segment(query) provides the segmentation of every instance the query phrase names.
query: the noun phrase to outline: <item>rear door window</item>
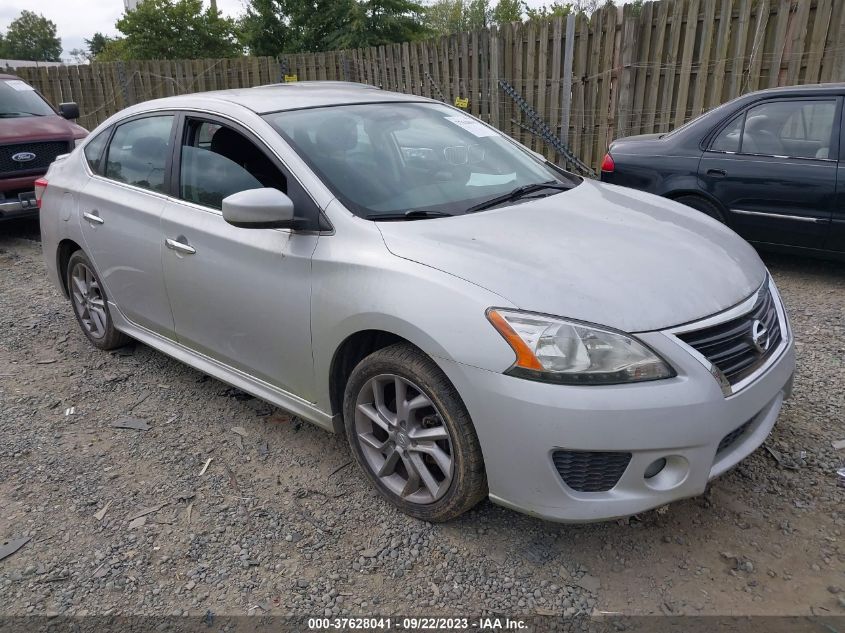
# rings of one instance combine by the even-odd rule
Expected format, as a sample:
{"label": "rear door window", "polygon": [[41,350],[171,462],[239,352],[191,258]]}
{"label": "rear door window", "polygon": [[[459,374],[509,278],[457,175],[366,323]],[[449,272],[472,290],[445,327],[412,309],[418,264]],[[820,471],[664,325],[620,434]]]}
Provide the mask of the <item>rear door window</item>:
{"label": "rear door window", "polygon": [[769,101],[750,107],[729,123],[714,139],[710,151],[738,153],[754,155],[812,159],[827,159],[831,157],[831,147],[833,142],[837,104],[836,100],[816,100],[791,99],[776,101]]}
{"label": "rear door window", "polygon": [[105,176],[114,180],[158,192],[165,192],[166,163],[170,153],[170,138],[174,117],[170,115],[161,115],[132,120],[117,127],[108,148]]}

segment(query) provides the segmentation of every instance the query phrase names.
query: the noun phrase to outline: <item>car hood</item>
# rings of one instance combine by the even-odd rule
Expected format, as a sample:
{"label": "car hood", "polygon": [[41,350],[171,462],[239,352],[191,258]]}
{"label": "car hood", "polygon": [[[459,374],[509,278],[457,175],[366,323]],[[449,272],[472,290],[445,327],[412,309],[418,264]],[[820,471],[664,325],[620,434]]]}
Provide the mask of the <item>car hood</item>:
{"label": "car hood", "polygon": [[631,332],[656,330],[703,318],[735,305],[752,294],[765,281],[766,269],[753,248],[727,227],[694,210],[671,201],[634,190],[586,180],[571,191],[506,207],[457,217],[377,224],[391,254],[444,271],[490,290],[522,309],[592,322]]}
{"label": "car hood", "polygon": [[23,143],[35,141],[59,139],[68,141],[72,138],[82,138],[88,133],[84,128],[57,115],[51,116],[34,116],[7,118],[0,118],[0,143]]}

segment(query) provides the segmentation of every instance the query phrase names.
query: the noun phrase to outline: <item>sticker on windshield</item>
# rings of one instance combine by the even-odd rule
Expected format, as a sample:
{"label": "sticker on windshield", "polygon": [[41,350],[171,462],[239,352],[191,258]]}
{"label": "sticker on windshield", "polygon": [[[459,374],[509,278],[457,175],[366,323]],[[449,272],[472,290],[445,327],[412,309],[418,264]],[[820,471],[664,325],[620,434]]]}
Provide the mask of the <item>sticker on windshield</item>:
{"label": "sticker on windshield", "polygon": [[496,131],[486,126],[482,122],[472,118],[464,116],[452,116],[444,118],[452,123],[464,129],[477,137],[496,136]]}
{"label": "sticker on windshield", "polygon": [[484,186],[499,185],[507,184],[516,180],[516,172],[505,174],[500,174],[478,173],[474,172],[470,174],[469,179],[466,184],[468,186],[476,186],[480,187]]}
{"label": "sticker on windshield", "polygon": [[17,91],[34,91],[33,87],[21,80],[7,80],[5,83],[12,88]]}

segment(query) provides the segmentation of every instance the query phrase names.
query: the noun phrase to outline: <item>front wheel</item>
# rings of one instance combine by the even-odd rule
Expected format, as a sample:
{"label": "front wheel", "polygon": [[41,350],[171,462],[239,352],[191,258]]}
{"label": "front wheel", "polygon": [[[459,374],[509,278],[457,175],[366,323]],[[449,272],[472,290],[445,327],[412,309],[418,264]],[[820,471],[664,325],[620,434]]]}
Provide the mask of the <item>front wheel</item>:
{"label": "front wheel", "polygon": [[344,399],[344,419],[346,434],[357,462],[379,492],[403,512],[418,519],[435,522],[448,521],[467,511],[488,494],[482,454],[474,428],[462,400],[447,378],[432,360],[419,350],[407,344],[396,344],[375,352],[361,361],[354,369],[346,387]]}

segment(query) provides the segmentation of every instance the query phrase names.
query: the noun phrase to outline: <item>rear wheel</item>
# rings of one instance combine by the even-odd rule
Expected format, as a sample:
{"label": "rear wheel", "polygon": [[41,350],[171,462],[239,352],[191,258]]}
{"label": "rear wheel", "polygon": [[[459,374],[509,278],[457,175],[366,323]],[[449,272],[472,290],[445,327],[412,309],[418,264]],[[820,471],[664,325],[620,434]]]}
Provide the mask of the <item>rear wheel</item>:
{"label": "rear wheel", "polygon": [[344,398],[344,418],[346,433],[357,462],[379,492],[403,512],[418,519],[437,522],[453,519],[468,510],[487,495],[487,486],[480,446],[468,413],[457,392],[436,364],[419,350],[407,344],[396,344],[373,353],[355,367],[347,385]]}
{"label": "rear wheel", "polygon": [[703,197],[694,195],[684,195],[674,198],[675,201],[697,210],[720,222],[725,223],[724,217],[720,209],[715,204]]}
{"label": "rear wheel", "polygon": [[70,256],[67,267],[67,285],[77,320],[83,332],[92,344],[103,350],[111,350],[125,345],[132,339],[115,329],[110,314],[106,294],[99,277],[90,261],[82,251],[78,250]]}

